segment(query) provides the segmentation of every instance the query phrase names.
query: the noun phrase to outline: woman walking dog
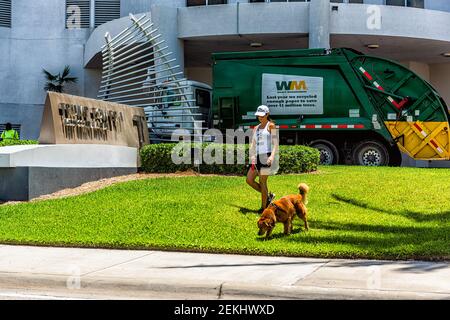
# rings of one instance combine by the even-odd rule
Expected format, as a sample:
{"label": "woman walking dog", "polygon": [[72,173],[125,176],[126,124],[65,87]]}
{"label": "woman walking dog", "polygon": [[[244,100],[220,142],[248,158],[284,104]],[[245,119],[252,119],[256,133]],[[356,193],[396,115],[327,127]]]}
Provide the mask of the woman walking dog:
{"label": "woman walking dog", "polygon": [[[274,123],[270,118],[270,112],[268,106],[262,105],[257,108],[255,115],[261,123],[254,129],[250,149],[251,166],[248,172],[246,181],[252,188],[261,193],[261,207],[258,212],[262,213],[264,209],[268,206],[275,196],[272,192],[269,193],[267,184],[269,175],[274,175],[278,170],[278,137],[276,127]],[[259,176],[259,182],[255,181],[257,176]]]}

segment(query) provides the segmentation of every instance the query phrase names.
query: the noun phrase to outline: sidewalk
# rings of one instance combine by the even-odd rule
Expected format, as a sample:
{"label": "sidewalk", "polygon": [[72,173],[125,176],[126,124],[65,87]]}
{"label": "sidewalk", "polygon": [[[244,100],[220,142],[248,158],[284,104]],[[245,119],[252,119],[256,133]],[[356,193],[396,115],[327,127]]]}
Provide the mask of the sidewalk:
{"label": "sidewalk", "polygon": [[159,294],[163,297],[172,294],[179,299],[450,299],[450,262],[437,263],[416,261],[389,261],[321,259],[232,255],[153,251],[87,249],[42,247],[32,247],[0,245],[0,289],[49,289],[64,292],[81,293],[85,292],[118,293],[122,296],[133,298],[153,298]]}

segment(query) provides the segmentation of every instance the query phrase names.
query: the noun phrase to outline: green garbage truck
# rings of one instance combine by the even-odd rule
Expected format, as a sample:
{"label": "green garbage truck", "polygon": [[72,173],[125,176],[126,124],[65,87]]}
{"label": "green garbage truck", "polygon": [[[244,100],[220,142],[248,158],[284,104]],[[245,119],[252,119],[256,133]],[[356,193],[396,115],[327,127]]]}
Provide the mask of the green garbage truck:
{"label": "green garbage truck", "polygon": [[445,102],[433,87],[414,72],[396,62],[364,54],[352,49],[338,48],[329,50],[321,49],[263,51],[218,53],[213,54],[213,97],[209,127],[221,129],[250,129],[259,123],[254,115],[257,105],[264,104],[268,106],[278,129],[281,144],[303,144],[318,148],[321,153],[322,164],[389,165],[400,165],[402,152],[417,160],[450,160],[450,116]]}

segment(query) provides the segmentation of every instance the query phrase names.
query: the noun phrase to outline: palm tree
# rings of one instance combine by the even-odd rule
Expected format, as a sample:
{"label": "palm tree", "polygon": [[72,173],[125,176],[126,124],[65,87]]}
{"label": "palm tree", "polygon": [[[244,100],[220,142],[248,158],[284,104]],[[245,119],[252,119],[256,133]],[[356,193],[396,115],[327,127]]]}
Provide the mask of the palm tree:
{"label": "palm tree", "polygon": [[44,90],[48,91],[52,91],[61,93],[64,92],[64,85],[68,83],[77,83],[78,78],[74,77],[69,77],[70,71],[70,66],[66,65],[62,73],[63,74],[59,73],[55,75],[54,75],[47,71],[48,70],[43,69],[43,73],[44,73],[47,81],[45,85]]}

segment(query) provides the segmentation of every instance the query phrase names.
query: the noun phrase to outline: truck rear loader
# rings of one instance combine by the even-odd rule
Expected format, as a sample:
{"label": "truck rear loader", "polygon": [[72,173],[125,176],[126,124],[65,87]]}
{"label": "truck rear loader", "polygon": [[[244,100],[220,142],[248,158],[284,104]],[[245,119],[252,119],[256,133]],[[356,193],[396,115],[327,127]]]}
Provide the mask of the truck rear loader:
{"label": "truck rear loader", "polygon": [[278,129],[281,144],[305,144],[320,149],[322,164],[391,165],[400,165],[402,152],[417,160],[450,160],[450,116],[445,102],[434,88],[411,70],[395,62],[361,53],[351,49],[340,48],[331,50],[319,49],[263,51],[220,53],[213,54],[213,99],[209,127],[223,129],[252,128],[259,123],[254,114],[258,105],[263,104],[268,106]]}

